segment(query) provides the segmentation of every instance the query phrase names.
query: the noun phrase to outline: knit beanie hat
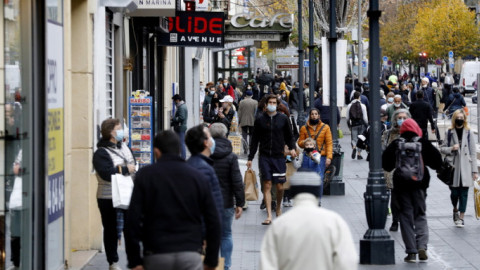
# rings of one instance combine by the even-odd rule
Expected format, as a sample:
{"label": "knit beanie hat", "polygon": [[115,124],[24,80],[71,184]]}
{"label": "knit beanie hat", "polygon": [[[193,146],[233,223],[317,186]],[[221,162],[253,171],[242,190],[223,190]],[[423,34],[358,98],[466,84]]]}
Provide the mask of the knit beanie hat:
{"label": "knit beanie hat", "polygon": [[290,189],[290,193],[292,197],[296,196],[297,194],[304,193],[308,193],[314,195],[315,197],[319,197],[320,189],[320,182],[321,180],[319,174],[310,170],[306,169],[300,169],[290,177],[290,183],[291,185]]}
{"label": "knit beanie hat", "polygon": [[250,90],[247,90],[246,93],[247,96],[252,96],[253,94],[254,93]]}
{"label": "knit beanie hat", "polygon": [[404,121],[400,128],[400,134],[402,134],[405,132],[412,132],[416,133],[419,137],[422,137],[422,131],[418,125],[416,121],[411,118],[409,118]]}

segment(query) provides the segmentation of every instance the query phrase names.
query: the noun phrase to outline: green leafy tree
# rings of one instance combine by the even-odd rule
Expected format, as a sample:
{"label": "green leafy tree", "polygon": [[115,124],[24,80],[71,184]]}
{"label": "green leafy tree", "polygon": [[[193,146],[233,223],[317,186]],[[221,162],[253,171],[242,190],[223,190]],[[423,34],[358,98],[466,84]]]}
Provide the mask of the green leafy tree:
{"label": "green leafy tree", "polygon": [[426,51],[430,58],[438,58],[447,59],[449,51],[453,51],[455,56],[462,57],[469,55],[478,55],[480,47],[480,33],[479,29],[475,24],[475,14],[465,5],[463,0],[434,0],[428,5],[418,11],[417,18],[417,22],[408,40],[408,44],[415,52]]}

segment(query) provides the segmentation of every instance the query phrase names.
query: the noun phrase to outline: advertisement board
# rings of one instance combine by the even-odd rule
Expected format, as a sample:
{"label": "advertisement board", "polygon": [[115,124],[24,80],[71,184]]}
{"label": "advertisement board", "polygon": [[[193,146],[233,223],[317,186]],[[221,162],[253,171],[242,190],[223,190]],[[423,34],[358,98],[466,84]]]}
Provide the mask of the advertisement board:
{"label": "advertisement board", "polygon": [[160,33],[159,45],[166,46],[204,47],[224,47],[224,12],[184,12],[178,11],[177,16],[168,18],[168,25],[169,33]]}

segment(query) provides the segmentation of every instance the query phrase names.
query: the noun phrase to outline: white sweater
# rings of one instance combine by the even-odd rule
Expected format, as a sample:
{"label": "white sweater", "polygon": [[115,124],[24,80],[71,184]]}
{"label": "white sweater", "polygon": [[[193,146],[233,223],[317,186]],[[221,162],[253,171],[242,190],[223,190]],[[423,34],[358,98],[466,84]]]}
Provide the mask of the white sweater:
{"label": "white sweater", "polygon": [[343,218],[336,213],[319,207],[317,198],[310,194],[306,193],[302,193],[297,195],[294,199],[294,207],[289,211],[274,221],[271,226],[267,231],[262,242],[261,251],[260,270],[300,270],[315,269],[330,270],[353,270],[357,269],[358,263],[358,257],[350,230]]}

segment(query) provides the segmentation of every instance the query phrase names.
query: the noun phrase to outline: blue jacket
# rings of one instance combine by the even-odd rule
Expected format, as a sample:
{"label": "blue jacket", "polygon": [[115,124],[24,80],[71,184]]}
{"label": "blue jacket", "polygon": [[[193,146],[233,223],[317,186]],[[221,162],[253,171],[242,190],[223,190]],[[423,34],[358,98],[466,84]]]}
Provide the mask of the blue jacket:
{"label": "blue jacket", "polygon": [[448,113],[450,114],[454,112],[458,109],[462,109],[465,105],[466,107],[466,103],[463,97],[460,93],[454,93],[449,95],[448,101],[445,106],[448,108]]}
{"label": "blue jacket", "polygon": [[301,168],[308,169],[317,173],[320,175],[321,173],[321,168],[319,163],[314,162],[304,151],[303,156]]}
{"label": "blue jacket", "polygon": [[220,219],[223,215],[224,206],[223,205],[223,197],[218,179],[213,166],[213,160],[201,154],[191,156],[188,160],[187,163],[202,173],[209,182],[211,190]]}

